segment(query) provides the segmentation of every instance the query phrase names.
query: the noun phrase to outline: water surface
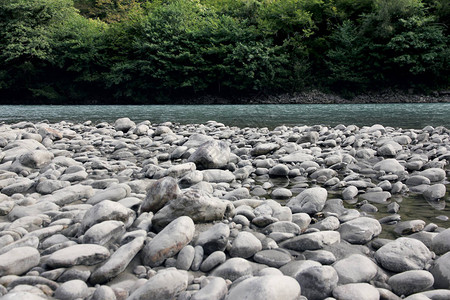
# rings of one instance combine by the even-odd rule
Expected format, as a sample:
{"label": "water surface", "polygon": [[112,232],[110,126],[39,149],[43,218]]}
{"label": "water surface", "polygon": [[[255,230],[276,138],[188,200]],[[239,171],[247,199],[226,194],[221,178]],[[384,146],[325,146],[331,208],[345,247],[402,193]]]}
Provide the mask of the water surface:
{"label": "water surface", "polygon": [[0,106],[0,121],[11,123],[21,121],[31,121],[36,122],[46,120],[53,122],[65,121],[80,122],[90,120],[96,123],[105,121],[110,123],[121,117],[128,117],[136,122],[149,120],[153,123],[160,123],[168,121],[183,124],[204,123],[210,120],[221,122],[228,126],[249,127],[266,127],[273,128],[280,125],[314,125],[318,124],[332,126],[340,124],[348,125],[353,124],[359,126],[370,126],[374,124],[381,124],[385,126],[420,129],[428,125],[450,127],[450,103],[434,103],[412,104],[303,104],[261,105],[103,105],[74,105],[70,106],[58,105],[10,105]]}

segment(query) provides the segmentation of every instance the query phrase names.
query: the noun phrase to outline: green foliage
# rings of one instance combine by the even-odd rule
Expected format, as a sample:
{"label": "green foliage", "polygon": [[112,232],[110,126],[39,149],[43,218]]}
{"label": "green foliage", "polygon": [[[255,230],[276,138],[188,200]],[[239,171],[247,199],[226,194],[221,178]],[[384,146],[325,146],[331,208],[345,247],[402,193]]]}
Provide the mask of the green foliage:
{"label": "green foliage", "polygon": [[293,92],[318,87],[348,93],[383,87],[449,87],[449,2],[444,0],[169,0],[73,0],[11,0],[0,0],[0,98],[22,97],[56,103],[63,101],[94,101],[103,99],[133,103],[149,103],[160,99],[167,101],[173,97],[213,94],[228,95],[232,94]]}

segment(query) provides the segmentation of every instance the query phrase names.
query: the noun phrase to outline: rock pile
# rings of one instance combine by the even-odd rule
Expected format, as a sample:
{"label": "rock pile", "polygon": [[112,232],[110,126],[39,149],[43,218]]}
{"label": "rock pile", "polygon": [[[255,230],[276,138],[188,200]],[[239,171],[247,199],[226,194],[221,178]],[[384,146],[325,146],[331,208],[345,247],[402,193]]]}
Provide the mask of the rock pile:
{"label": "rock pile", "polygon": [[[278,127],[272,130],[265,128],[235,128],[213,121],[197,125],[135,123],[126,117],[113,123],[22,123],[0,124],[0,299],[177,299],[181,300],[298,299],[450,299],[450,229],[445,226],[449,216],[446,208],[450,152],[450,137],[447,128],[396,129],[379,125],[359,128],[354,125]],[[437,225],[424,215],[423,219],[411,219],[402,200],[411,196],[426,205],[420,209],[442,211]]]}

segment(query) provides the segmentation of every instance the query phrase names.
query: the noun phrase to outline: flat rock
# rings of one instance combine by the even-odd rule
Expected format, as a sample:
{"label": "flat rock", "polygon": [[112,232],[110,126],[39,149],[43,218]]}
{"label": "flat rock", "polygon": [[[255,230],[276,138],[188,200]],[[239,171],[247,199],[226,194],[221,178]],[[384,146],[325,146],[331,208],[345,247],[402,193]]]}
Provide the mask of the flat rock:
{"label": "flat rock", "polygon": [[318,232],[314,232],[300,235],[285,241],[280,244],[280,246],[293,250],[301,251],[310,250],[315,250],[322,249],[324,245],[328,245],[340,242],[340,236],[339,232],[333,231],[320,231]]}
{"label": "flat rock", "polygon": [[54,268],[65,267],[69,267],[77,265],[94,265],[101,262],[105,261],[110,255],[108,249],[102,246],[93,244],[78,244],[76,245],[70,246],[59,250],[51,254],[46,263],[49,267]]}
{"label": "flat rock", "polygon": [[98,223],[109,220],[113,220],[120,221],[126,224],[133,212],[121,204],[119,203],[108,200],[103,200],[103,201],[93,206],[85,213],[81,223],[82,230],[85,230]]}
{"label": "flat rock", "polygon": [[373,286],[367,283],[351,283],[349,284],[341,285],[335,288],[332,293],[334,298],[341,300],[350,300],[357,299],[372,300],[376,300],[380,299],[380,294],[378,290]]}
{"label": "flat rock", "polygon": [[252,275],[252,267],[249,261],[243,258],[235,257],[236,258],[231,258],[216,268],[216,269],[209,275],[219,277],[233,281],[237,279],[242,276]]}
{"label": "flat rock", "polygon": [[32,268],[38,265],[40,260],[40,256],[39,252],[36,248],[30,247],[18,247],[12,249],[5,253],[0,255],[0,276],[11,275],[20,275],[26,272]]}
{"label": "flat rock", "polygon": [[375,219],[367,217],[361,217],[349,221],[342,224],[338,230],[340,234],[342,239],[354,244],[364,244],[368,242],[380,234],[382,230],[381,225],[379,221]]}
{"label": "flat rock", "polygon": [[253,259],[257,262],[267,265],[271,267],[279,268],[288,263],[292,260],[292,256],[288,253],[277,249],[270,249],[268,250],[263,250],[256,253]]}
{"label": "flat rock", "polygon": [[345,258],[336,262],[333,266],[337,273],[339,277],[339,284],[343,284],[363,282],[368,282],[377,275],[377,265],[371,260],[367,257],[363,255],[357,254],[353,254]]}
{"label": "flat rock", "polygon": [[184,271],[179,271],[175,269],[160,270],[156,275],[152,277],[141,286],[131,293],[127,300],[134,300],[157,299],[174,299],[183,291],[187,289],[188,283],[188,274]]}
{"label": "flat rock", "polygon": [[173,221],[160,232],[146,245],[142,251],[142,258],[145,264],[153,267],[161,265],[165,259],[173,256],[176,254],[191,241],[194,235],[195,229],[194,223],[190,217],[182,216]]}
{"label": "flat rock", "polygon": [[420,292],[424,291],[433,286],[434,281],[434,277],[430,272],[423,270],[412,270],[399,273],[394,275],[389,278],[388,283],[394,293],[400,296],[406,296]]}
{"label": "flat rock", "polygon": [[265,275],[267,276],[254,277],[246,279],[241,282],[231,289],[225,300],[257,299],[262,300],[295,300],[299,298],[301,290],[299,283],[294,279],[288,276],[272,275]]}
{"label": "flat rock", "polygon": [[402,237],[384,245],[376,251],[375,256],[376,260],[386,269],[395,272],[402,272],[412,270],[423,270],[432,257],[432,254],[424,244],[418,240],[404,237]]}

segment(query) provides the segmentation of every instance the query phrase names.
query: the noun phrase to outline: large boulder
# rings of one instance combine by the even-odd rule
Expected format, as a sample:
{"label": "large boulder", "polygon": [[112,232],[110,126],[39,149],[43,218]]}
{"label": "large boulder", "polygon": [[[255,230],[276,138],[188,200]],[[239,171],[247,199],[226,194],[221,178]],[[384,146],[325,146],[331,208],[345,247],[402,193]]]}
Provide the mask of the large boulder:
{"label": "large boulder", "polygon": [[434,262],[431,268],[430,267],[430,271],[433,276],[435,281],[434,283],[434,287],[440,289],[450,289],[450,252],[447,252],[447,253],[443,255],[436,260]]}
{"label": "large boulder", "polygon": [[291,277],[278,275],[265,275],[267,276],[254,277],[246,279],[241,282],[231,289],[225,300],[257,299],[260,300],[294,300],[299,299],[301,290],[299,283]]}
{"label": "large boulder", "polygon": [[423,270],[432,258],[432,254],[426,246],[421,241],[410,238],[402,237],[390,242],[389,242],[377,250],[375,254],[376,260],[386,269],[395,272],[402,272],[410,270]]}
{"label": "large boulder", "polygon": [[230,149],[227,143],[222,141],[212,140],[204,143],[189,157],[188,161],[195,163],[198,169],[218,169],[226,167],[229,162],[230,158]]}
{"label": "large boulder", "polygon": [[150,211],[155,213],[163,207],[168,202],[178,197],[182,193],[178,186],[177,182],[174,178],[170,177],[165,177],[158,180],[151,185],[148,190],[146,197],[141,205],[140,212],[148,212]]}
{"label": "large boulder", "polygon": [[319,187],[313,187],[315,188],[310,188],[303,191],[298,195],[290,200],[286,205],[288,207],[292,210],[293,213],[297,213],[301,212],[310,214],[314,214],[321,211],[324,208],[328,193],[326,189]]}
{"label": "large boulder", "polygon": [[165,206],[156,213],[152,220],[153,229],[154,227],[158,231],[175,219],[181,216],[189,216],[196,223],[211,222],[217,220],[221,220],[227,216],[231,216],[234,212],[234,207],[230,201],[219,199],[197,190],[191,189],[180,195],[175,199],[173,199]]}
{"label": "large boulder", "polygon": [[187,288],[188,284],[188,275],[185,271],[181,271],[174,269],[160,270],[156,275],[152,277],[146,282],[132,293],[126,300],[135,300],[158,299],[176,299],[179,294]]}
{"label": "large boulder", "polygon": [[182,216],[173,221],[160,232],[146,245],[142,251],[142,258],[144,263],[152,267],[158,266],[162,264],[164,260],[175,255],[193,239],[195,228],[193,220],[186,216]]}

